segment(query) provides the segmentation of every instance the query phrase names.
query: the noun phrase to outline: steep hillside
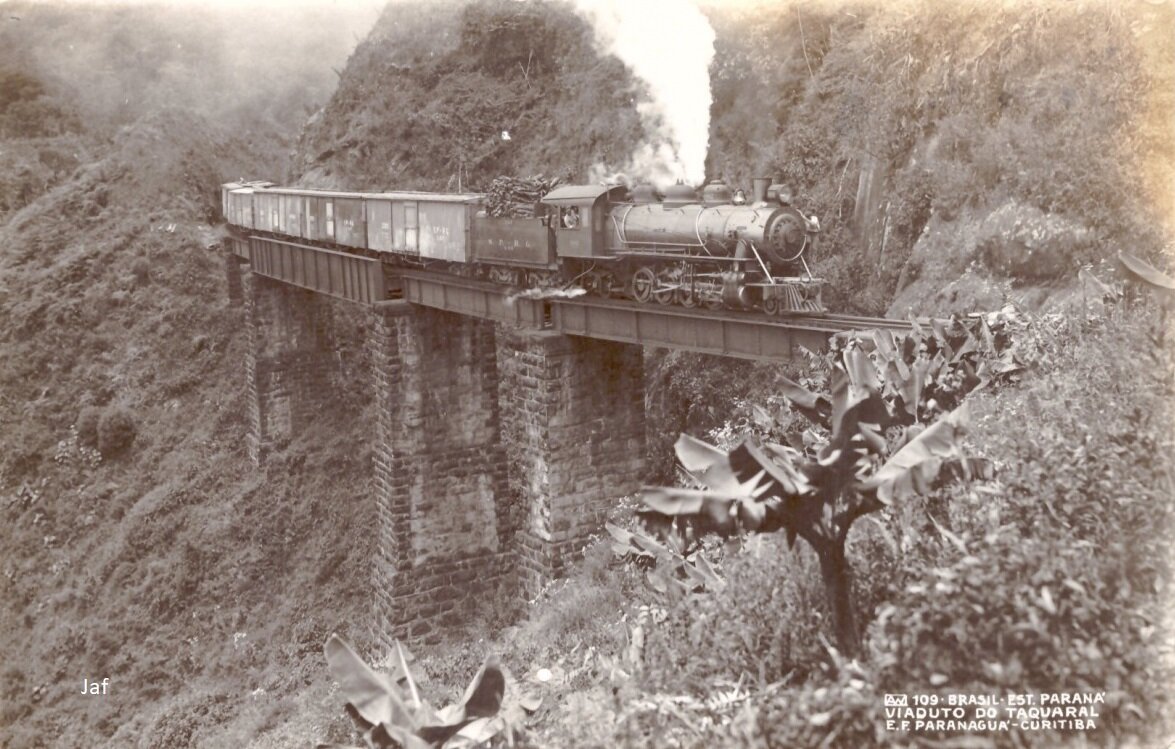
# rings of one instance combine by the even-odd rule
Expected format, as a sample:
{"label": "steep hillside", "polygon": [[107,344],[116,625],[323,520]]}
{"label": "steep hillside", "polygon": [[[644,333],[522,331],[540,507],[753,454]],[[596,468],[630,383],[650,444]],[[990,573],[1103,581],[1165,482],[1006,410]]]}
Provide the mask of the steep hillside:
{"label": "steep hillside", "polygon": [[[1101,263],[1122,248],[1156,260],[1170,237],[1175,155],[1175,53],[1162,35],[1175,21],[1170,4],[1023,3],[995,9],[982,2],[942,3],[912,0],[896,4],[800,2],[711,6],[708,11],[717,32],[708,174],[742,184],[760,172],[780,175],[795,191],[803,208],[820,216],[824,232],[815,268],[829,280],[829,300],[836,309],[898,315],[999,307],[1008,297],[1030,308],[1071,296],[1078,268]],[[307,125],[298,146],[295,171],[305,183],[354,188],[478,189],[499,174],[548,173],[583,181],[596,161],[618,162],[645,136],[636,108],[649,94],[613,56],[600,57],[587,24],[565,4],[481,0],[469,4],[392,2],[344,70],[335,96]]]}
{"label": "steep hillside", "polygon": [[[1088,315],[1029,317],[1023,349],[1029,367],[1016,380],[973,397],[975,435],[966,447],[993,461],[1001,478],[989,483],[937,490],[901,509],[883,511],[855,531],[849,548],[865,652],[849,663],[831,645],[819,565],[807,547],[772,539],[705,551],[720,563],[725,585],[674,598],[646,584],[649,559],[618,565],[606,539],[514,627],[488,631],[479,620],[438,647],[417,652],[429,696],[456,698],[486,651],[500,652],[515,673],[550,676],[532,735],[539,746],[1141,746],[1170,729],[1170,702],[1159,685],[1171,674],[1168,538],[1171,526],[1171,343],[1154,306],[1101,306]],[[753,174],[780,174],[821,221],[825,237],[815,260],[834,310],[898,315],[998,308],[1009,299],[1034,312],[1072,300],[1082,266],[1109,280],[1103,261],[1125,248],[1164,266],[1170,249],[1175,71],[1170,4],[912,2],[894,4],[802,2],[708,5],[717,35],[708,175],[745,184]],[[598,57],[582,22],[563,5],[479,0],[466,6],[394,3],[352,59],[331,102],[308,122],[298,147],[296,172],[304,184],[357,188],[477,189],[499,173],[543,172],[583,180],[599,157],[628,151],[642,136],[635,106],[643,95],[616,61]],[[776,413],[800,420],[771,389],[780,369],[655,354],[647,379],[653,443],[662,456],[679,429],[728,443]],[[993,736],[911,735],[884,730],[883,693],[921,693],[1100,690],[1108,697],[1097,732],[1013,731]],[[331,703],[320,683],[301,695],[306,712],[273,735],[342,738],[346,731],[320,728]],[[810,383],[822,375],[810,361],[789,374]],[[814,436],[791,434],[798,446]]]}
{"label": "steep hillside", "polygon": [[[276,458],[272,476],[253,471],[243,452],[242,309],[227,305],[218,229],[210,225],[216,206],[215,185],[237,173],[263,169],[264,154],[251,155],[249,145],[191,111],[163,110],[122,128],[106,155],[17,213],[0,234],[0,383],[0,473],[5,521],[0,649],[23,656],[5,659],[0,741],[4,746],[76,746],[80,736],[98,744],[126,746],[203,746],[217,725],[237,720],[246,736],[281,712],[280,695],[300,685],[300,664],[308,652],[314,661],[325,633],[360,621],[366,602],[329,581],[365,575],[361,528],[368,470],[362,444],[352,433],[359,402],[341,400],[334,420],[324,420],[312,445],[294,445]],[[99,700],[78,695],[83,677],[112,677],[112,696]],[[256,689],[251,712],[231,706]]]}
{"label": "steep hillside", "polygon": [[710,172],[742,181],[757,169],[770,168],[793,186],[805,207],[820,216],[825,234],[818,260],[838,308],[905,315],[1000,307],[1006,295],[1031,308],[1074,281],[1078,268],[1110,258],[1123,249],[1156,259],[1175,229],[1175,48],[1169,43],[1175,12],[1170,4],[1018,3],[995,7],[983,2],[934,3],[912,0],[895,4],[791,2],[729,12],[718,5],[712,16],[718,28]]}
{"label": "steep hillside", "polygon": [[[259,10],[212,14],[193,8],[109,7],[6,3],[0,25],[0,510],[5,526],[0,552],[0,746],[240,746],[294,709],[289,699],[317,669],[321,643],[329,630],[351,631],[367,604],[331,580],[366,575],[362,526],[368,464],[360,435],[363,395],[348,388],[309,444],[294,443],[274,457],[271,476],[255,471],[244,456],[243,310],[226,299],[217,186],[225,180],[279,170],[304,115],[320,105],[362,21],[355,12],[292,10],[285,16],[298,30],[266,26]],[[93,699],[80,694],[83,679],[111,678],[110,694]],[[346,308],[337,309],[340,341],[358,334]]]}
{"label": "steep hillside", "polygon": [[369,35],[355,51],[329,104],[309,120],[299,143],[295,169],[303,183],[352,189],[479,189],[500,174],[541,174],[582,179],[588,167],[600,158],[621,158],[643,134],[634,103],[643,95],[619,60],[597,54],[588,25],[565,4],[482,0],[470,3],[406,1],[390,3]]}
{"label": "steep hillside", "polygon": [[[367,394],[347,387],[315,430],[282,448],[259,473],[245,460],[242,311],[226,299],[214,188],[229,177],[265,177],[340,188],[478,189],[500,173],[585,177],[595,161],[620,160],[645,133],[636,106],[649,95],[619,60],[599,54],[584,20],[562,3],[400,0],[390,4],[343,68],[355,19],[338,22],[328,11],[243,11],[211,20],[195,10],[7,3],[0,36],[0,509],[5,525],[0,557],[0,746],[283,747],[352,737],[320,653],[327,634],[337,630],[365,652],[371,536]],[[882,691],[922,691],[945,673],[976,689],[1091,687],[1112,693],[1111,728],[1094,745],[1130,739],[1163,717],[1164,595],[1173,588],[1162,554],[1171,528],[1170,345],[1144,305],[1092,319],[1039,319],[1033,372],[1020,385],[977,396],[977,444],[1009,480],[892,513],[853,542],[852,561],[862,566],[863,637],[872,649],[858,672],[842,668],[821,638],[824,616],[813,558],[768,542],[720,559],[728,590],[668,604],[645,586],[644,569],[616,564],[606,543],[519,623],[513,600],[486,595],[485,610],[439,647],[419,651],[430,694],[457,697],[487,649],[499,650],[519,675],[546,666],[558,675],[533,733],[541,746],[690,745],[876,745]],[[1161,263],[1172,226],[1161,208],[1172,178],[1172,5],[905,3],[711,5],[717,37],[709,174],[740,182],[762,171],[784,175],[825,227],[818,263],[836,310],[937,312],[998,306],[1007,295],[1035,306],[1065,295],[1077,270],[1127,248]],[[784,405],[771,397],[779,369],[653,355],[647,383],[661,455],[680,429],[726,441]],[[333,309],[342,369],[362,370],[361,321],[342,304]],[[648,636],[643,674],[632,669],[628,637],[640,621]],[[101,701],[78,694],[82,678],[113,677],[114,691]],[[714,696],[728,722],[680,716]],[[934,598],[950,575],[973,596],[962,603]],[[929,639],[935,663],[919,660]]]}
{"label": "steep hillside", "polygon": [[0,220],[98,156],[120,127],[163,108],[191,108],[248,141],[251,150],[265,149],[276,155],[267,161],[267,171],[283,169],[291,131],[295,132],[307,115],[328,98],[338,78],[331,67],[341,67],[359,37],[369,29],[377,10],[374,4],[352,4],[346,9],[307,6],[222,8],[214,14],[197,7],[42,3],[17,0],[0,5]]}

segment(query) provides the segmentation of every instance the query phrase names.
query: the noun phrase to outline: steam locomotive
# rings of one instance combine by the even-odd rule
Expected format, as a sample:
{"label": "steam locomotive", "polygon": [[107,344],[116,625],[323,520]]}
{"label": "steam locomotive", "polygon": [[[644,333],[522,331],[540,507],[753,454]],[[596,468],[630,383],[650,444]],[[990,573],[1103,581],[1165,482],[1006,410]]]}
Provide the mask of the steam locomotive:
{"label": "steam locomotive", "polygon": [[357,193],[276,187],[264,182],[222,184],[222,209],[228,223],[240,232],[300,239],[322,245],[376,253],[393,264],[432,268],[509,285],[531,295],[557,294],[580,289],[597,296],[629,298],[641,303],[760,310],[771,315],[823,312],[820,280],[812,275],[803,256],[819,235],[819,223],[794,207],[785,188],[764,178],[754,179],[751,200],[716,179],[699,193],[680,183],[661,192],[650,185],[570,185],[557,187],[544,194],[527,217],[488,216],[484,194],[411,192]]}

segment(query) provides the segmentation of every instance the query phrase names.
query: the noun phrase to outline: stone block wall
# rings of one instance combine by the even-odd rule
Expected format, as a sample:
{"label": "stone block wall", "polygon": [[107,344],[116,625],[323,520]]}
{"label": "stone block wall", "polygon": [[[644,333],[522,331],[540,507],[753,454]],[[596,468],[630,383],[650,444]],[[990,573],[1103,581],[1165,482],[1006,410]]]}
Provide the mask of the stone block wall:
{"label": "stone block wall", "polygon": [[549,333],[501,330],[498,345],[498,366],[501,378],[502,438],[509,459],[509,488],[526,512],[516,544],[517,562],[525,595],[533,598],[547,582],[562,574],[593,533],[598,532],[618,497],[637,491],[644,473],[645,433],[642,347],[632,345]]}
{"label": "stone block wall", "polygon": [[378,549],[373,565],[374,640],[387,647],[395,637],[429,641],[439,639],[442,628],[457,621],[478,595],[500,594],[500,584],[517,577],[526,598],[534,598],[548,582],[562,575],[614,506],[616,499],[639,488],[645,463],[643,356],[639,346],[509,328],[396,300],[359,308],[246,271],[241,278],[249,341],[245,365],[251,426],[248,441],[250,456],[260,465],[267,452],[333,412],[373,414],[371,440]]}
{"label": "stone block wall", "polygon": [[244,300],[244,296],[241,260],[231,249],[226,249],[223,254],[226,282],[226,289],[229,303],[234,306],[240,305]]}
{"label": "stone block wall", "polygon": [[249,455],[256,465],[260,465],[269,451],[313,423],[332,398],[332,375],[338,364],[334,351],[329,303],[319,295],[248,272],[243,280],[248,342],[245,365],[250,425],[247,439]]}
{"label": "stone block wall", "polygon": [[470,596],[489,592],[511,556],[514,517],[506,491],[506,461],[499,434],[498,378],[494,330],[492,323],[399,302],[387,302],[374,309],[368,344],[376,384],[375,479],[380,539],[374,579],[376,640],[388,646],[396,636],[430,641],[439,637],[439,627],[458,621],[463,602],[472,602]]}

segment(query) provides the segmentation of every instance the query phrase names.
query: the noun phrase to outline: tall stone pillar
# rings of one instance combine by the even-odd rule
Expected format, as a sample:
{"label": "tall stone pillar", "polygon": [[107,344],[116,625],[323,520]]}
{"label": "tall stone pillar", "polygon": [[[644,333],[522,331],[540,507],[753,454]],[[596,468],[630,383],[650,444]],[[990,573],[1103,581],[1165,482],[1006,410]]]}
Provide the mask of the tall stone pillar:
{"label": "tall stone pillar", "polygon": [[319,415],[319,405],[330,393],[330,372],[334,363],[329,324],[330,313],[325,301],[312,292],[248,272],[243,285],[248,335],[248,345],[245,364],[247,383],[250,430],[247,441],[250,458],[258,466],[273,447],[287,441],[311,423]]}
{"label": "tall stone pillar", "polygon": [[435,640],[440,626],[458,621],[461,600],[489,590],[488,584],[502,574],[513,536],[510,508],[505,496],[506,462],[499,435],[498,377],[493,323],[394,301],[375,305],[368,344],[376,382],[375,480],[380,542],[375,571],[375,640],[387,646],[396,637]]}
{"label": "tall stone pillar", "polygon": [[550,333],[502,330],[499,334],[499,369],[501,377],[502,435],[508,454],[510,489],[521,501],[525,515],[516,543],[518,564],[525,595],[533,598],[547,582],[562,574],[592,534],[598,531],[617,498],[636,491],[643,480],[645,453],[643,362],[641,346]]}
{"label": "tall stone pillar", "polygon": [[244,298],[244,293],[242,275],[242,261],[230,248],[223,252],[227,294],[230,305],[235,306],[240,305]]}

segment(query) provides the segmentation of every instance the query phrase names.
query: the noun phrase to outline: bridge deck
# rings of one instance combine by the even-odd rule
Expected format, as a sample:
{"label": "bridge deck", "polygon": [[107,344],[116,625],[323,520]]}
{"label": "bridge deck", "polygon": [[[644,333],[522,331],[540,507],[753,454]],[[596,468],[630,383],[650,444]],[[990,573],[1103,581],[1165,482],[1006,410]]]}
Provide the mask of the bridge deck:
{"label": "bridge deck", "polygon": [[534,299],[497,284],[448,274],[388,265],[376,259],[305,244],[287,242],[253,235],[247,245],[253,271],[291,284],[363,304],[377,304],[388,299],[390,291],[398,285],[404,301],[520,327],[551,330],[572,335],[763,361],[788,361],[798,356],[800,347],[816,350],[825,346],[830,336],[843,331],[877,328],[908,330],[908,322],[867,317],[806,315],[790,317],[767,317],[761,313],[666,306],[594,297]]}

